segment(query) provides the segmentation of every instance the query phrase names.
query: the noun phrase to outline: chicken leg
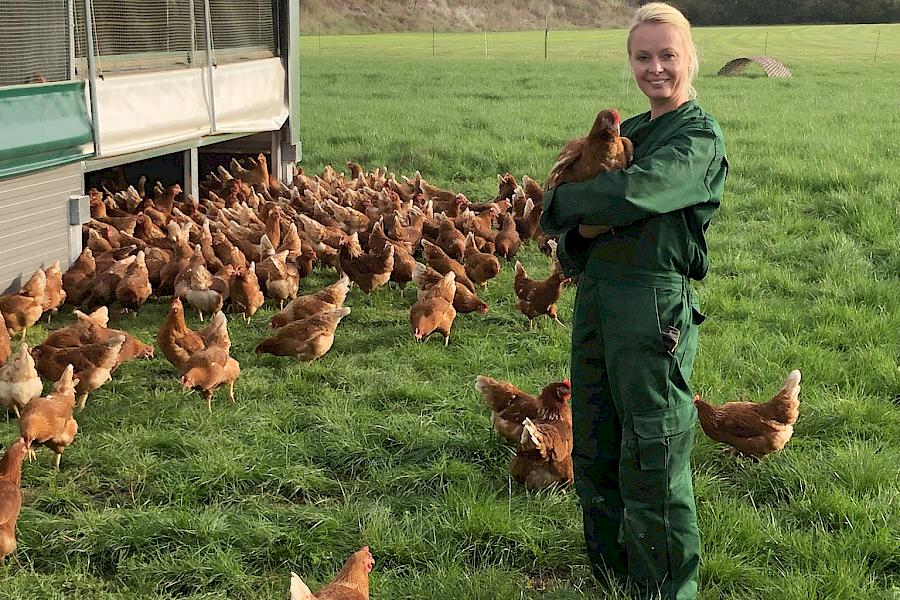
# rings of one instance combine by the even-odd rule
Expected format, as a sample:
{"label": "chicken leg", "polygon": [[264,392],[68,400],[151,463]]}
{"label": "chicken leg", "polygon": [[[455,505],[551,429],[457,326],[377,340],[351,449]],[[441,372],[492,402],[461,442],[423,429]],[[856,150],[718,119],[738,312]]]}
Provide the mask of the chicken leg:
{"label": "chicken leg", "polygon": [[207,404],[208,410],[211,414],[211,405],[213,394],[211,390],[204,390],[203,393],[205,399]]}
{"label": "chicken leg", "polygon": [[234,393],[234,382],[229,383],[228,401],[229,400],[231,404],[235,404],[236,403]]}

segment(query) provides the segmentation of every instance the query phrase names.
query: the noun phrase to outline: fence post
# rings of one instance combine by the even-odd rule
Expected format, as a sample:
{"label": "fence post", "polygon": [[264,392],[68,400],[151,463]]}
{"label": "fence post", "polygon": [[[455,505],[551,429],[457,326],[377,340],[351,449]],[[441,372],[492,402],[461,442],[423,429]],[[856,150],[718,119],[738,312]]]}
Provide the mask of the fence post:
{"label": "fence post", "polygon": [[485,28],[484,33],[484,48],[485,58],[487,61],[488,57],[488,47],[487,32]]}
{"label": "fence post", "polygon": [[214,61],[212,36],[211,27],[211,19],[210,0],[204,0],[204,10],[205,44],[207,68],[207,77],[209,93],[209,110],[211,129],[210,133],[216,133],[217,129],[214,85],[213,66]]}
{"label": "fence post", "polygon": [[432,57],[434,60],[435,56],[435,27],[433,26],[432,30],[433,28],[432,34],[433,32],[432,41]]}
{"label": "fence post", "polygon": [[84,0],[85,20],[85,26],[87,34],[86,47],[91,110],[91,122],[93,135],[94,151],[95,156],[100,156],[102,151],[100,139],[98,106],[97,91],[97,66],[95,58],[93,12],[93,5],[91,0]]}
{"label": "fence post", "polygon": [[544,57],[546,61],[548,57],[548,37],[549,29],[545,27],[544,48]]}
{"label": "fence post", "polygon": [[880,40],[880,35],[881,31],[879,30],[877,33],[876,43],[875,48],[875,50],[873,58],[873,63],[876,62],[877,58],[878,49]]}
{"label": "fence post", "polygon": [[767,55],[767,49],[768,37],[769,33],[770,32],[766,31],[764,46],[764,50],[763,55]]}

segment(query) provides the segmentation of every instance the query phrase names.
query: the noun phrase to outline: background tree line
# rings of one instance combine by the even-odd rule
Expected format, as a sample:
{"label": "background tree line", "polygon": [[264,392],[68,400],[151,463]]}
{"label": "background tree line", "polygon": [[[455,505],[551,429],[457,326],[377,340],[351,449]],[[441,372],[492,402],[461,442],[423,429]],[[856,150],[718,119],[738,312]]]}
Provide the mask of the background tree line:
{"label": "background tree line", "polygon": [[675,0],[673,3],[683,10],[694,25],[747,25],[770,24],[826,23],[879,23],[900,21],[900,0],[796,0],[789,2],[782,0]]}

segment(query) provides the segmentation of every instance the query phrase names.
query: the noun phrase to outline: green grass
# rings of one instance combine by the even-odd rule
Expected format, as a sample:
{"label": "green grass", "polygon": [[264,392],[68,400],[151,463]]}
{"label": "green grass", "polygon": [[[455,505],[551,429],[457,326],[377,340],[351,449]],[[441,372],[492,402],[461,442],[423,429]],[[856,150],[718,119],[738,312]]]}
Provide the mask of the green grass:
{"label": "green grass", "polygon": [[[0,568],[0,598],[284,598],[289,569],[301,573],[313,587],[330,579],[348,553],[367,543],[376,557],[371,598],[445,599],[615,598],[589,578],[575,494],[551,491],[533,495],[510,483],[505,470],[512,450],[490,432],[487,412],[471,383],[478,373],[504,378],[530,390],[567,373],[568,329],[545,322],[529,333],[513,302],[510,266],[488,291],[489,315],[460,315],[447,350],[437,340],[415,344],[406,318],[412,295],[384,289],[369,297],[353,290],[332,352],[309,366],[252,353],[274,308],[269,306],[247,327],[234,318],[230,329],[242,371],[234,407],[219,395],[209,416],[199,395],[182,393],[172,369],[162,358],[123,366],[112,383],[93,394],[79,420],[81,431],[55,474],[46,450],[23,473],[26,502],[19,521],[17,561]],[[769,50],[792,67],[795,79],[717,78],[713,74],[729,57],[756,52],[766,30],[742,28],[697,30],[706,59],[697,83],[701,102],[724,126],[731,168],[724,204],[710,230],[711,273],[697,288],[706,314],[692,385],[711,400],[767,399],[793,367],[804,371],[801,417],[788,448],[756,464],[720,454],[714,443],[698,434],[693,460],[703,549],[701,599],[895,598],[900,588],[900,241],[896,228],[900,121],[894,106],[900,26],[770,28]],[[397,49],[396,40],[418,40],[414,35],[324,38],[321,56],[306,38],[302,92],[304,165],[310,172],[351,159],[410,175],[417,168],[427,179],[481,200],[494,195],[498,171],[543,178],[562,142],[585,131],[599,107],[613,105],[628,115],[645,110],[643,98],[623,76],[622,32],[580,32],[571,34],[570,51],[539,61],[532,34],[509,34],[509,52],[484,61],[482,36],[458,36],[459,53],[431,60],[430,45]],[[157,303],[117,322],[150,342],[166,309]],[[529,247],[522,261],[539,276],[547,272],[547,259]],[[304,292],[334,281],[334,273],[318,272],[301,283]],[[17,422],[0,423],[3,444],[17,436]],[[563,321],[570,320],[573,291],[560,304]],[[869,50],[880,28],[880,59],[873,64]],[[35,328],[28,339],[37,344],[46,332]]]}

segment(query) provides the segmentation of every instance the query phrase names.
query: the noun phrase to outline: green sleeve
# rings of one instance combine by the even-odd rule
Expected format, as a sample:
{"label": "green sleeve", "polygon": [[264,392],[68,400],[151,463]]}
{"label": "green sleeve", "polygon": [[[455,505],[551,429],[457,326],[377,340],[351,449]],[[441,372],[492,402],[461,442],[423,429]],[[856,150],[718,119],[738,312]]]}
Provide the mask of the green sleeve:
{"label": "green sleeve", "polygon": [[657,151],[636,161],[625,169],[601,173],[588,181],[562,184],[545,195],[541,225],[545,232],[552,235],[558,235],[580,224],[622,227],[649,216],[671,212],[708,201],[711,197],[707,176],[714,161],[723,154],[720,138],[710,129],[695,129],[679,133]]}
{"label": "green sleeve", "polygon": [[594,240],[590,240],[582,237],[579,233],[576,227],[560,235],[558,240],[557,253],[557,257],[564,273],[569,277],[573,277],[581,274],[585,269]]}

